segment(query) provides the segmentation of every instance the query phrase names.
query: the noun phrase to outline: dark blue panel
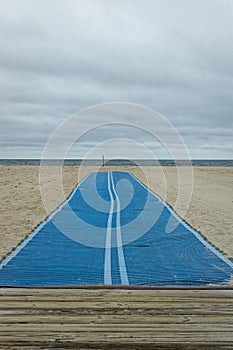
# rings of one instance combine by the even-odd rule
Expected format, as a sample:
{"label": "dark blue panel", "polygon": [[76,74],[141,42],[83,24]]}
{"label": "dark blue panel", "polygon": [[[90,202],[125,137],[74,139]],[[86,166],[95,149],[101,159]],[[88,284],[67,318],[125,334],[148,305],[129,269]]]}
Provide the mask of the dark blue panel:
{"label": "dark blue panel", "polygon": [[[58,228],[53,223],[57,216],[62,216],[64,221],[66,220],[66,212],[63,206],[56,215],[42,226],[34,237],[27,243],[25,247],[18,252],[0,271],[0,285],[17,286],[42,286],[65,285],[77,285],[100,284],[104,284],[104,273],[103,275],[105,250],[104,248],[95,248],[80,244],[70,239],[60,232]],[[77,215],[80,213],[78,204],[82,199],[79,190],[75,190],[73,197],[67,202]],[[97,231],[99,223],[103,222],[106,227],[107,213],[103,221],[103,213],[97,212],[95,216]],[[98,179],[99,183],[99,187],[104,189],[105,180],[106,174],[102,179]],[[90,186],[90,176],[82,184]],[[90,219],[90,213],[85,206],[84,211]]]}
{"label": "dark blue panel", "polygon": [[[231,278],[233,271],[231,263],[226,263],[221,257],[217,256],[211,246],[205,245],[193,234],[193,230],[181,222],[172,233],[166,233],[166,225],[171,215],[175,215],[163,204],[162,212],[158,219],[150,230],[137,240],[124,246],[124,252],[128,275],[130,284],[137,285],[188,285],[190,286],[222,283],[227,281]],[[145,201],[139,199],[144,197],[143,192],[148,192],[137,180],[129,176],[128,180],[137,183],[137,206],[143,208]],[[122,216],[127,215],[123,210]],[[130,203],[131,207],[136,203]]]}

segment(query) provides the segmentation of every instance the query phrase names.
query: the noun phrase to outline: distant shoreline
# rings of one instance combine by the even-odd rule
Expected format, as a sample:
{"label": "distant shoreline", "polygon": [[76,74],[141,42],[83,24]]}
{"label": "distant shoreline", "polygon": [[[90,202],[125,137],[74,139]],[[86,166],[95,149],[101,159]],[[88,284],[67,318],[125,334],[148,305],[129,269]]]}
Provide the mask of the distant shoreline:
{"label": "distant shoreline", "polygon": [[[187,160],[180,160],[162,159],[158,160],[144,159],[133,160],[121,159],[116,159],[110,160],[106,159],[104,163],[105,166],[188,166],[192,165],[194,167],[210,166],[211,167],[233,167],[233,159],[210,159],[194,159],[189,161]],[[57,166],[61,165],[68,166],[102,166],[102,159],[84,159],[86,160],[78,159],[67,159],[63,160],[55,159],[43,160],[42,165],[40,159],[0,159],[0,166],[41,166],[39,165]]]}

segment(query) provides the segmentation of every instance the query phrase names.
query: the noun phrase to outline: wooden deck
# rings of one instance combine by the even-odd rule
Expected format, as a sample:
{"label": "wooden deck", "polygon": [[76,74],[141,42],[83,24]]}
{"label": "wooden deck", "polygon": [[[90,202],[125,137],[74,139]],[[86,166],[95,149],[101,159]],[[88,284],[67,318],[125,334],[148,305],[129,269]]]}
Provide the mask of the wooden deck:
{"label": "wooden deck", "polygon": [[233,290],[228,290],[127,290],[37,289],[10,289],[2,288],[0,292],[0,349],[130,349],[233,349]]}

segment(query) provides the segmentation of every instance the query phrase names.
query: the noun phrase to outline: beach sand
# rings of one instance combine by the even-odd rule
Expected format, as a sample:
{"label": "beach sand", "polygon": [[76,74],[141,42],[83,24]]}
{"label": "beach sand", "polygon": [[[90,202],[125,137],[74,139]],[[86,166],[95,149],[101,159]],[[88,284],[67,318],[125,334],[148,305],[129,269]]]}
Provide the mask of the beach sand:
{"label": "beach sand", "polygon": [[[181,201],[175,205],[178,191],[178,179],[176,167],[165,167],[161,168],[150,166],[141,167],[125,166],[112,166],[99,169],[103,171],[129,171],[176,210],[189,224],[203,234],[207,240],[224,252],[226,256],[233,257],[233,222],[232,218],[233,208],[233,167],[193,167],[193,178],[194,182],[191,201],[186,213],[184,214],[185,205],[189,192],[190,169],[181,166],[181,182],[180,191]],[[0,198],[1,202],[0,221],[0,258],[6,255],[42,221],[48,216],[43,204],[40,194],[39,179],[39,167],[33,166],[0,166]],[[69,195],[79,180],[92,171],[98,171],[97,167],[64,166],[62,170],[62,181],[65,197]],[[61,196],[56,196],[56,189],[49,188],[53,178],[48,176],[48,191],[53,199],[50,210],[54,209],[61,204]],[[51,167],[46,170],[50,174],[54,174],[55,168]]]}

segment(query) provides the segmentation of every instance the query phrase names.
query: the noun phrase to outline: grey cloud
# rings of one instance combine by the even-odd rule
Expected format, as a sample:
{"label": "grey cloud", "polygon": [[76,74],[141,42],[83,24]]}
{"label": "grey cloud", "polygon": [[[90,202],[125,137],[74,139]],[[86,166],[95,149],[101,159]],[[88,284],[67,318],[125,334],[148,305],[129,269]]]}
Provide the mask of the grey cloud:
{"label": "grey cloud", "polygon": [[[53,0],[45,1],[9,0],[0,4],[0,88],[1,157],[5,157],[6,153],[17,156],[17,141],[21,152],[31,156],[40,154],[46,140],[55,127],[73,112],[94,104],[115,101],[131,102],[146,105],[165,115],[177,128],[186,141],[192,155],[196,157],[215,157],[216,152],[211,153],[211,145],[215,146],[215,140],[221,140],[218,157],[230,157],[229,135],[233,121],[232,115],[233,105],[232,93],[233,89],[233,53],[232,49],[233,35],[233,3],[229,0],[188,0],[175,0],[115,1]],[[145,144],[150,140],[132,132],[132,137]],[[117,135],[126,135],[120,128]],[[83,142],[83,147],[87,150],[88,144]],[[200,145],[200,139],[207,140]],[[25,140],[22,151],[21,141]],[[32,139],[35,146],[31,147]]]}

